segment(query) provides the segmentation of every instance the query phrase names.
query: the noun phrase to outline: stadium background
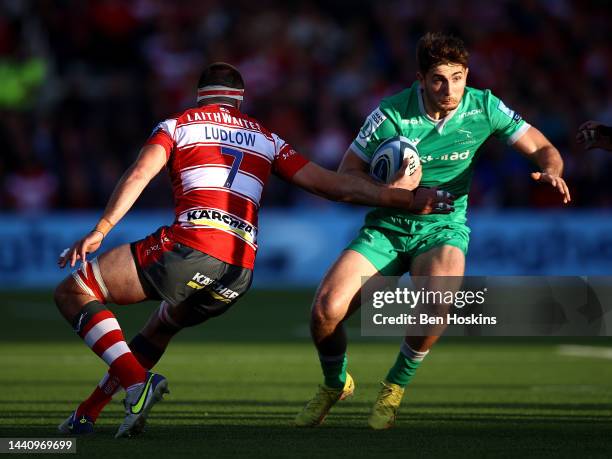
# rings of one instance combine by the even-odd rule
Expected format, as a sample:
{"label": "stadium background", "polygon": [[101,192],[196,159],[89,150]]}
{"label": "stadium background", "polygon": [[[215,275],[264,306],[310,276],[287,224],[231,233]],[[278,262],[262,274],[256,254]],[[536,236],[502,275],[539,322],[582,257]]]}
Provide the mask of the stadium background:
{"label": "stadium background", "polygon": [[[86,1],[1,1],[0,6],[0,265],[0,388],[0,436],[48,435],[94,382],[103,367],[73,336],[52,305],[51,288],[64,275],[55,268],[56,254],[93,224],[117,180],[158,120],[191,105],[201,67],[217,59],[234,63],[247,80],[244,109],[319,164],[334,169],[364,119],[380,99],[414,81],[416,40],[425,30],[448,30],[462,36],[471,52],[469,85],[489,88],[540,130],[561,150],[574,203],[563,210],[553,195],[531,183],[528,163],[497,141],[487,142],[477,168],[470,197],[471,244],[467,268],[471,274],[606,275],[612,272],[611,154],[596,150],[584,152],[574,144],[575,128],[589,118],[612,124],[612,42],[609,29],[612,11],[607,1],[406,1],[354,2]],[[603,456],[610,451],[609,434],[603,434],[612,406],[610,355],[603,340],[581,341],[568,349],[566,341],[443,341],[424,365],[406,402],[398,429],[380,439],[362,428],[379,379],[396,351],[396,341],[360,341],[358,321],[352,321],[352,358],[364,392],[329,420],[333,428],[305,434],[288,429],[287,423],[319,382],[315,351],[308,344],[308,310],[314,287],[329,264],[359,227],[364,210],[322,201],[273,178],[265,193],[255,290],[229,315],[184,335],[160,365],[174,384],[175,394],[151,420],[151,435],[137,445],[144,450],[174,445],[177,451],[247,452],[281,456],[288,446],[299,456],[337,449],[349,453],[401,455],[407,432],[416,432],[421,453],[507,453],[582,452]],[[129,216],[109,236],[108,246],[137,238],[171,219],[171,195],[167,178],[162,174],[152,183]],[[136,331],[153,304],[116,309],[129,335]],[[107,438],[120,417],[117,403],[100,423]],[[99,438],[83,445],[90,455],[118,447]]]}

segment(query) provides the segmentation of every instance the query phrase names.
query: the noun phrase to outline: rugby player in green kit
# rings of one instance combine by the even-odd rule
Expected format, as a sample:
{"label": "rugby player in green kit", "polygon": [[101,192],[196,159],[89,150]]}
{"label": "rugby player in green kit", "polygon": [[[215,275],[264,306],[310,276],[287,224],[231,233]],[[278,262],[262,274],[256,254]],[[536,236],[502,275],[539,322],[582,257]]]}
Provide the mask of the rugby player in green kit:
{"label": "rugby player in green kit", "polygon": [[[530,125],[489,91],[466,87],[468,72],[468,53],[462,41],[454,36],[428,32],[417,44],[417,81],[401,92],[382,100],[379,106],[369,116],[352,144],[347,151],[339,168],[340,173],[369,178],[369,161],[379,145],[388,138],[401,135],[417,146],[422,167],[421,186],[440,188],[456,196],[454,212],[444,215],[417,215],[402,211],[378,208],[371,211],[357,236],[331,267],[320,285],[313,303],[310,326],[312,338],[317,349],[325,381],[295,419],[295,425],[306,427],[321,424],[334,404],[352,394],[356,385],[347,370],[347,338],[342,322],[360,307],[361,282],[374,276],[400,276],[408,271],[413,276],[463,276],[470,231],[466,224],[466,212],[469,188],[480,146],[491,136],[495,136],[535,163],[539,171],[531,174],[533,180],[556,189],[565,205],[570,201],[570,193],[562,176],[563,162],[559,152],[540,131]],[[371,429],[386,429],[393,425],[405,388],[439,336],[406,336],[396,359],[382,383],[368,421]]]}

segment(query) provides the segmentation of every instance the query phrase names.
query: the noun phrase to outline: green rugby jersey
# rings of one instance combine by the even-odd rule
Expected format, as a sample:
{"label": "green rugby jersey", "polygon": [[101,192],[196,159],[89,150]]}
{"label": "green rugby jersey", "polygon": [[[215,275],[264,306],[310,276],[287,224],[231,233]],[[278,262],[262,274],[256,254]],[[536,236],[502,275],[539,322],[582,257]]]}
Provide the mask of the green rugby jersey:
{"label": "green rugby jersey", "polygon": [[420,86],[417,80],[410,88],[382,100],[378,108],[369,115],[352,144],[352,148],[359,157],[368,163],[380,143],[393,136],[402,135],[417,147],[423,170],[421,185],[429,187],[436,186],[455,195],[455,211],[447,215],[416,215],[398,210],[378,208],[368,214],[367,223],[402,231],[404,220],[450,220],[464,223],[466,219],[467,199],[479,147],[492,135],[511,145],[529,129],[530,125],[489,91],[466,87],[464,95],[458,107],[441,120],[434,120],[426,114]]}

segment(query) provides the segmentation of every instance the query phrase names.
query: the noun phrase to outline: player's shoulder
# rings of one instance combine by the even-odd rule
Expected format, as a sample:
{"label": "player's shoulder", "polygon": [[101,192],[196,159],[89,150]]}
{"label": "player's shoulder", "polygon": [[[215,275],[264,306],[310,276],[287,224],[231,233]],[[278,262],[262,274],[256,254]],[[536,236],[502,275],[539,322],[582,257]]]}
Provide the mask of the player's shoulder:
{"label": "player's shoulder", "polygon": [[233,109],[234,112],[240,116],[247,122],[248,127],[260,132],[268,141],[272,141],[276,144],[280,143],[284,144],[285,142],[276,134],[261,123],[258,119],[238,110],[239,109]]}
{"label": "player's shoulder", "polygon": [[166,133],[170,136],[173,137],[179,120],[182,113],[178,112],[180,113],[175,113],[157,122],[151,134],[152,136],[158,132],[162,131]]}
{"label": "player's shoulder", "polygon": [[401,109],[410,98],[411,94],[413,91],[412,86],[401,91],[388,96],[381,99],[380,106],[386,108],[398,110]]}
{"label": "player's shoulder", "polygon": [[180,125],[186,111],[171,113],[165,118],[159,121],[158,122],[153,130],[154,133],[160,130],[166,131],[169,135],[173,136],[177,128]]}
{"label": "player's shoulder", "polygon": [[260,122],[257,118],[253,117],[248,114],[238,110],[239,109],[231,109],[240,116],[246,121],[248,121],[250,126],[254,127],[267,137],[271,137],[275,134],[269,129]]}
{"label": "player's shoulder", "polygon": [[403,114],[410,108],[412,99],[416,100],[418,88],[418,83],[414,82],[411,86],[404,89],[403,90],[386,97],[381,100],[380,105],[380,109],[385,112],[391,113],[395,112],[396,113]]}
{"label": "player's shoulder", "polygon": [[466,86],[464,96],[461,112],[473,114],[477,112],[487,116],[491,115],[491,109],[497,106],[501,101],[494,95],[490,89],[483,89]]}
{"label": "player's shoulder", "polygon": [[[275,144],[277,149],[283,146],[286,142],[280,138],[280,137],[265,126],[256,118],[251,116],[235,107],[223,106],[217,106],[220,113],[221,111],[223,121],[231,121],[232,126],[235,127],[249,130],[254,133],[262,135],[266,140]],[[229,115],[230,119],[225,117]]]}
{"label": "player's shoulder", "polygon": [[468,100],[468,102],[473,104],[488,105],[496,105],[500,103],[500,98],[493,93],[491,89],[482,89],[470,87],[466,86],[465,91],[465,96]]}
{"label": "player's shoulder", "polygon": [[468,104],[481,105],[487,104],[491,100],[492,93],[490,89],[483,89],[466,86],[464,96]]}

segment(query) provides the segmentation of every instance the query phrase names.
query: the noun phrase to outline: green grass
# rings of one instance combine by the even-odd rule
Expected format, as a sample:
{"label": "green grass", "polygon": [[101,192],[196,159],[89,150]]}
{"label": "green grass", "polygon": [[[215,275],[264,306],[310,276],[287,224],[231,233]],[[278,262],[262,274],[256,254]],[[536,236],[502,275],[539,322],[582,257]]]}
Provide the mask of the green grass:
{"label": "green grass", "polygon": [[[612,361],[603,359],[566,356],[560,353],[557,341],[533,340],[449,339],[437,344],[407,391],[396,428],[382,433],[368,430],[365,422],[378,385],[398,350],[397,340],[363,340],[354,335],[349,350],[349,368],[357,383],[356,396],[338,404],[322,428],[304,430],[291,427],[290,422],[321,381],[316,354],[305,335],[310,292],[254,292],[226,316],[194,329],[172,344],[157,370],[169,378],[171,394],[152,411],[145,436],[127,441],[112,438],[122,418],[121,403],[113,400],[98,421],[96,436],[77,439],[79,456],[88,457],[268,457],[542,457],[610,457],[612,453]],[[55,428],[90,391],[103,373],[105,367],[61,322],[47,292],[18,292],[0,294],[3,317],[0,327],[0,437],[55,437]],[[153,305],[145,304],[116,310],[129,335],[135,331]]]}

